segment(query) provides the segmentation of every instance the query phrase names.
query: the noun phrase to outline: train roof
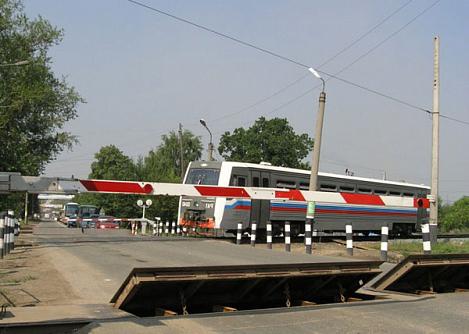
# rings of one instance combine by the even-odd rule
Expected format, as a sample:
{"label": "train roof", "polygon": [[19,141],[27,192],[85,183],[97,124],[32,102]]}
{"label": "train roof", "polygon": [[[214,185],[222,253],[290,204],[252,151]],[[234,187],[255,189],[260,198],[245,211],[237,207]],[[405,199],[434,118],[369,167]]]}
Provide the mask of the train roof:
{"label": "train roof", "polygon": [[[204,161],[196,161],[191,163],[202,167],[214,167],[223,165],[227,165],[233,167],[260,168],[268,170],[291,172],[292,173],[300,173],[306,175],[310,175],[310,171],[306,170],[284,167],[274,166],[267,164],[258,164],[241,162],[227,161],[210,162]],[[318,175],[326,177],[331,177],[345,179],[356,181],[360,181],[377,183],[389,185],[403,186],[419,188],[424,189],[430,189],[430,187],[425,185],[420,184],[416,184],[405,182],[391,181],[371,178],[351,176],[344,175],[332,173],[319,172]]]}

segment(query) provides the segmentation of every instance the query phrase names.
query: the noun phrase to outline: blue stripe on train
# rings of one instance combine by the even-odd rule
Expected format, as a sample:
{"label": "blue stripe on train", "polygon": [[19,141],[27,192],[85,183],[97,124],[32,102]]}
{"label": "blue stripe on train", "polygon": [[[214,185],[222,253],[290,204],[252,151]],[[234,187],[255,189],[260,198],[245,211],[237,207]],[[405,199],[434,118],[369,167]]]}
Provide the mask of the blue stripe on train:
{"label": "blue stripe on train", "polygon": [[[377,213],[381,212],[386,213],[392,212],[393,213],[414,213],[417,209],[396,209],[377,207],[347,206],[349,205],[323,205],[319,204],[321,205],[316,205],[316,208],[322,210],[333,210],[352,211],[350,212],[357,211],[375,212]],[[271,203],[271,208],[281,208],[304,209],[306,210],[308,204],[304,203],[275,203]],[[233,209],[239,206],[247,207],[245,206],[251,206],[251,201],[242,200],[238,200],[230,204],[225,205],[225,208],[229,209]]]}

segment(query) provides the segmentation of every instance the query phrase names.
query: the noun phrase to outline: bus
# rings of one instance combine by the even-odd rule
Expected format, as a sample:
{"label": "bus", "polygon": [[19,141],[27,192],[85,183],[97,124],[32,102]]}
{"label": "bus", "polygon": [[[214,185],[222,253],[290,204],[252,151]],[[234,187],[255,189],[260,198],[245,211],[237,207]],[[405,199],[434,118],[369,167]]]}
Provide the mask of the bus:
{"label": "bus", "polygon": [[[304,233],[307,207],[305,202],[273,200],[256,200],[233,198],[220,198],[181,196],[179,201],[178,224],[184,227],[206,229],[215,236],[230,236],[235,235],[238,223],[242,223],[243,230],[249,232],[252,221],[257,223],[258,234],[265,234],[266,222],[271,221],[273,236],[282,234],[285,220],[290,222],[292,236]],[[188,184],[292,189],[309,190],[310,171],[297,169],[273,166],[265,163],[258,164],[237,162],[197,161],[189,163],[183,183]],[[317,202],[314,229],[325,232],[344,231],[347,224],[352,224],[354,231],[370,233],[379,232],[382,225],[387,225],[393,234],[410,234],[417,230],[416,208],[388,207],[379,207],[368,205],[333,204]],[[409,183],[320,172],[318,176],[318,191],[414,197],[425,197],[431,192],[428,186]]]}

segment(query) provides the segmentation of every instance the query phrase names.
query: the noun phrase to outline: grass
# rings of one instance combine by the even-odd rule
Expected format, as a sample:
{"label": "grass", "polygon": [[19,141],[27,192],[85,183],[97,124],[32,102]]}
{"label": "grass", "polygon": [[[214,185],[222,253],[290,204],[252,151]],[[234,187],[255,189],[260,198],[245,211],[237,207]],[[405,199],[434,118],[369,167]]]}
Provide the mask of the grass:
{"label": "grass", "polygon": [[[441,254],[464,253],[469,253],[469,241],[439,241],[436,245],[432,247],[432,254]],[[402,254],[402,255],[407,256],[413,254],[423,254],[423,247],[422,242],[403,242],[399,241],[397,242],[389,242],[389,251]],[[380,249],[380,243],[374,243],[370,245],[373,248]]]}

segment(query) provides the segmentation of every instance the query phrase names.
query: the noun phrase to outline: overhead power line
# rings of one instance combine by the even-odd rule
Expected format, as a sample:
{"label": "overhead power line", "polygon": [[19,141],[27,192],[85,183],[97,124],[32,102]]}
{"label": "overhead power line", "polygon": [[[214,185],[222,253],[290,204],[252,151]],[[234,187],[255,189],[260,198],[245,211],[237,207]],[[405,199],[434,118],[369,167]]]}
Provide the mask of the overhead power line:
{"label": "overhead power line", "polygon": [[[227,39],[228,39],[237,43],[254,49],[260,52],[265,53],[296,65],[307,69],[315,66],[310,66],[306,64],[275,52],[248,42],[246,42],[240,39],[215,30],[202,25],[167,12],[134,0],[126,0],[135,5],[145,8],[149,10],[172,18],[178,21],[185,23]],[[371,93],[394,101],[408,106],[412,108],[417,109],[426,113],[431,113],[429,110],[404,101],[400,99],[356,83],[321,70],[317,71],[322,74]],[[396,34],[433,7],[442,0],[436,0],[394,34]],[[442,117],[465,124],[467,122],[455,119],[444,115],[439,115]],[[389,38],[393,36],[392,34]]]}

